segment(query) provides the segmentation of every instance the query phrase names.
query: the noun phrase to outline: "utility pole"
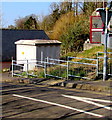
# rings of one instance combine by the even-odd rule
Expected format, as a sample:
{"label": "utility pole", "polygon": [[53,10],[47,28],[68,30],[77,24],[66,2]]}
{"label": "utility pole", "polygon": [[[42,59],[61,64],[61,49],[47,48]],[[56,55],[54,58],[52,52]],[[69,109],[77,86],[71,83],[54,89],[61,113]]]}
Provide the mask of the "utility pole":
{"label": "utility pole", "polygon": [[105,28],[105,33],[104,46],[104,59],[103,72],[103,81],[105,81],[107,77],[107,68],[108,64],[107,59],[108,59],[107,54],[107,46],[108,32],[108,26],[107,22],[108,18],[108,7],[106,7],[106,15]]}
{"label": "utility pole", "polygon": [[107,5],[106,9],[104,8],[98,8],[95,10],[99,12],[103,23],[105,28],[103,29],[105,33],[104,46],[104,57],[103,70],[103,80],[104,82],[107,78],[107,65],[108,67],[107,61],[108,57],[107,56],[107,47],[108,33],[108,24],[112,15],[112,11],[110,10],[112,6],[112,1]]}

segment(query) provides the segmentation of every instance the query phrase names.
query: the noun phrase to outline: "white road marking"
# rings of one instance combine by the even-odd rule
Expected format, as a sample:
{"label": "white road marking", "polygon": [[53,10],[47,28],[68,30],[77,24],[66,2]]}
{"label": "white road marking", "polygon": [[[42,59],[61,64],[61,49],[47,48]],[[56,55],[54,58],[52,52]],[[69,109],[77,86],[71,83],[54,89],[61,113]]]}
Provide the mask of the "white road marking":
{"label": "white road marking", "polygon": [[80,97],[86,100],[88,100],[100,102],[108,103],[112,103],[112,101],[99,99],[94,99],[92,98]]}
{"label": "white road marking", "polygon": [[103,115],[97,114],[90,112],[89,112],[79,109],[68,106],[60,104],[47,101],[39,99],[37,99],[33,98],[20,95],[14,94],[13,95],[13,96],[27,99],[40,102],[53,105],[65,108],[73,110],[87,114],[98,117],[103,117]]}
{"label": "white road marking", "polygon": [[112,110],[112,108],[110,107],[108,107],[104,105],[90,101],[92,99],[86,100],[88,98],[74,96],[67,95],[63,95],[61,96],[68,97],[69,98],[78,100],[84,102],[94,105],[99,106],[97,107],[102,107],[109,110]]}

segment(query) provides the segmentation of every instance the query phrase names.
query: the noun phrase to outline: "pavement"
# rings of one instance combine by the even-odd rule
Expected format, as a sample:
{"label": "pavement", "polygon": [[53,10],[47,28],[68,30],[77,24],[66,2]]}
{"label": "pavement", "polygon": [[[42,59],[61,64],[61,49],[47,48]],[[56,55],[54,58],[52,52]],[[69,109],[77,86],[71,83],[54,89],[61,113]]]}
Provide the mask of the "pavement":
{"label": "pavement", "polygon": [[68,88],[77,89],[88,91],[91,91],[107,93],[111,94],[112,86],[112,79],[107,80],[105,81],[101,80],[97,80],[93,81],[92,79],[92,81],[84,80],[77,81],[73,80],[64,80],[60,79],[58,80],[54,79],[38,78],[26,78],[16,77],[12,77],[11,74],[10,75],[7,71],[6,73],[3,73],[1,74],[2,78],[2,82],[10,82],[19,83],[30,84],[43,85],[50,86],[55,87],[53,86],[60,87],[64,87]]}

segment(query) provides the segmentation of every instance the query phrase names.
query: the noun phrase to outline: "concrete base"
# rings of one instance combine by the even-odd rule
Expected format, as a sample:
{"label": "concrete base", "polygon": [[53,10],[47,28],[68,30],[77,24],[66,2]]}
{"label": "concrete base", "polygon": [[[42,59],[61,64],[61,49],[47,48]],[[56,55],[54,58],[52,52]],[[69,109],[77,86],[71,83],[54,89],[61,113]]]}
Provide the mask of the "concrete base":
{"label": "concrete base", "polygon": [[96,46],[102,46],[102,44],[96,44],[88,43],[84,43],[84,48],[83,46],[84,50],[92,49],[90,48],[92,48]]}

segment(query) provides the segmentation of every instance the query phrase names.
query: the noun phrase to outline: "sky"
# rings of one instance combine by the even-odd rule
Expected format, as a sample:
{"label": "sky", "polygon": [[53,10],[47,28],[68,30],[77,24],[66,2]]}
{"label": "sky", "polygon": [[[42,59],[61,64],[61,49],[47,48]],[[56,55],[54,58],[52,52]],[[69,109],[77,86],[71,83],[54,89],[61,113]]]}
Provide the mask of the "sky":
{"label": "sky", "polygon": [[[1,3],[2,8],[1,6],[2,10],[1,10],[2,12],[0,13],[2,16],[2,21],[3,27],[8,27],[10,25],[15,25],[15,20],[19,18],[19,17],[23,17],[33,14],[38,15],[41,20],[42,16],[44,16],[50,14],[50,6],[52,2],[57,2],[62,1],[64,0],[2,0],[2,5]],[[82,1],[84,0],[80,0],[78,1]],[[90,0],[88,1],[92,1],[94,0]],[[103,0],[98,0],[101,1]],[[112,0],[107,0],[110,1]],[[16,2],[13,2],[14,1]]]}
{"label": "sky", "polygon": [[18,19],[20,17],[24,17],[29,15],[34,14],[39,16],[39,18],[43,18],[41,17],[49,14],[50,14],[50,8],[51,2],[2,2],[2,21],[3,27],[8,27],[10,25],[15,25],[15,19]]}

